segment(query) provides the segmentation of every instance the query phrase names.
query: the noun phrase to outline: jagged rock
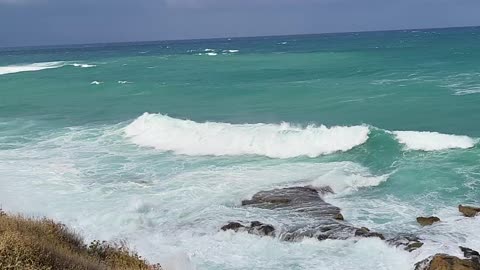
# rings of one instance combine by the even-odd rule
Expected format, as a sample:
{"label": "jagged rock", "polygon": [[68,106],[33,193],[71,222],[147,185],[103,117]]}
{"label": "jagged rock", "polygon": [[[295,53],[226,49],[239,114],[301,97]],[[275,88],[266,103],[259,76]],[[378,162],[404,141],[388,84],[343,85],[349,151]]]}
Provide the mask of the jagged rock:
{"label": "jagged rock", "polygon": [[271,225],[262,223],[258,221],[254,221],[249,224],[250,225],[245,225],[239,222],[230,222],[227,224],[221,227],[221,230],[225,231],[230,230],[232,230],[236,232],[249,232],[247,233],[263,236],[274,236],[275,232],[275,228]]}
{"label": "jagged rock", "polygon": [[415,270],[480,270],[480,264],[470,259],[461,259],[457,257],[444,254],[437,254],[422,261],[415,264]]}
{"label": "jagged rock", "polygon": [[228,230],[232,230],[237,231],[243,228],[245,228],[245,226],[238,222],[229,222],[229,223],[221,227],[221,230],[225,231]]}
{"label": "jagged rock", "polygon": [[459,205],[459,210],[464,216],[469,217],[473,217],[477,215],[480,211],[480,208],[476,207],[468,206]]}
{"label": "jagged rock", "polygon": [[438,217],[432,216],[430,217],[417,217],[417,222],[422,226],[427,226],[431,225],[436,222],[440,222],[440,219]]}
{"label": "jagged rock", "polygon": [[407,251],[411,252],[423,246],[424,243],[416,236],[407,234],[402,234],[387,240],[388,243],[397,247],[402,247]]}
{"label": "jagged rock", "polygon": [[465,257],[480,264],[480,253],[472,249],[460,246],[461,247],[459,247],[464,254],[464,258]]}
{"label": "jagged rock", "polygon": [[368,228],[364,227],[361,228],[356,230],[355,232],[355,236],[364,237],[377,237],[383,240],[385,240],[385,238],[382,233],[371,232]]}
{"label": "jagged rock", "polygon": [[[275,211],[283,211],[290,215],[294,215],[289,223],[282,225],[282,231],[276,233],[280,239],[288,241],[295,241],[300,240],[306,237],[315,238],[320,240],[329,239],[347,239],[355,236],[362,237],[377,237],[384,239],[383,235],[363,229],[360,229],[343,221],[343,217],[340,212],[340,208],[334,206],[324,201],[319,195],[318,188],[308,187],[292,187],[258,192],[249,200],[242,201],[243,206],[253,207]],[[329,190],[325,186],[322,190]]]}

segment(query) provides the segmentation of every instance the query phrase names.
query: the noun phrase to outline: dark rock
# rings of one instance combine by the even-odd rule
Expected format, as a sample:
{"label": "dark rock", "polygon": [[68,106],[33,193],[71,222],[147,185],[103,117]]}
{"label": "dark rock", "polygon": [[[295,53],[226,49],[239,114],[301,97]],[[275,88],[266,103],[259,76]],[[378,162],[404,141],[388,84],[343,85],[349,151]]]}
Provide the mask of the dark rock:
{"label": "dark rock", "polygon": [[327,194],[335,194],[335,193],[331,187],[329,186],[316,187],[312,186],[306,186],[309,188],[316,190],[318,193],[319,194],[323,196]]}
{"label": "dark rock", "polygon": [[[283,225],[281,231],[276,232],[280,239],[288,241],[297,241],[307,237],[321,240],[328,239],[347,239],[355,236],[362,237],[377,237],[384,239],[383,235],[373,232],[365,231],[343,221],[343,217],[340,212],[340,208],[334,206],[324,201],[319,195],[318,188],[314,188],[310,187],[292,187],[258,192],[249,200],[242,201],[242,205],[252,207],[271,210],[276,212],[281,211],[288,215],[292,216],[290,220]],[[323,192],[329,188],[322,188]]]}
{"label": "dark rock", "polygon": [[249,229],[248,227],[248,232],[252,234],[254,234],[262,236],[274,236],[274,233],[275,229],[272,225],[266,224],[264,224],[258,221],[254,221],[252,222],[251,223]]}
{"label": "dark rock", "polygon": [[480,265],[479,263],[469,259],[460,259],[460,258],[444,254],[437,254],[422,261],[415,264],[415,270],[480,270]]}
{"label": "dark rock", "polygon": [[245,228],[245,226],[237,222],[229,222],[229,223],[221,227],[221,230],[225,231],[228,230],[233,230],[237,232],[239,229],[244,228]]}
{"label": "dark rock", "polygon": [[411,252],[423,246],[424,243],[417,237],[413,235],[406,234],[402,234],[387,240],[387,244],[388,243],[397,247],[402,247],[407,251]]}
{"label": "dark rock", "polygon": [[356,230],[355,232],[355,236],[360,237],[377,237],[383,240],[385,240],[385,238],[382,234],[374,232],[371,232],[368,228],[364,227],[361,228]]}
{"label": "dark rock", "polygon": [[464,216],[469,217],[473,217],[477,215],[480,211],[480,208],[476,207],[468,206],[459,205],[459,210]]}
{"label": "dark rock", "polygon": [[431,225],[436,222],[440,222],[440,219],[438,217],[432,216],[430,217],[417,217],[416,221],[422,226],[427,226]]}
{"label": "dark rock", "polygon": [[249,224],[250,225],[245,225],[239,222],[230,222],[227,224],[221,227],[221,230],[225,231],[230,230],[232,230],[236,232],[249,232],[247,233],[263,236],[274,236],[275,230],[275,228],[271,225],[262,223],[258,221],[254,221]]}
{"label": "dark rock", "polygon": [[464,254],[464,258],[465,257],[480,264],[480,253],[472,249],[460,246],[461,247],[459,247]]}

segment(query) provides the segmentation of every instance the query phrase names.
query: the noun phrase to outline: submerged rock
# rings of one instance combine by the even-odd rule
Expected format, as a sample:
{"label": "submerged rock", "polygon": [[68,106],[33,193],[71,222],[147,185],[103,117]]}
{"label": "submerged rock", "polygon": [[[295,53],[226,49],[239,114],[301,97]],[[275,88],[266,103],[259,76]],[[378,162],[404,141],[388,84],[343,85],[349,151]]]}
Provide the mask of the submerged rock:
{"label": "submerged rock", "polygon": [[474,260],[468,259],[461,259],[457,257],[444,254],[437,254],[419,262],[415,265],[415,270],[480,270],[480,264]]}
{"label": "submerged rock", "polygon": [[464,255],[464,257],[465,257],[480,264],[480,253],[472,249],[460,246],[459,248],[460,248]]}
{"label": "submerged rock", "polygon": [[407,251],[411,252],[423,246],[424,243],[417,236],[406,234],[402,234],[404,235],[399,235],[393,238],[387,240],[387,244],[388,243],[397,247],[402,247]]}
{"label": "submerged rock", "polygon": [[[287,241],[295,241],[300,240],[306,237],[315,238],[319,240],[330,239],[347,239],[353,237],[376,237],[384,239],[383,234],[372,232],[366,228],[358,228],[344,221],[339,208],[324,201],[320,196],[318,188],[308,187],[291,187],[258,192],[249,200],[242,201],[242,205],[245,206],[271,210],[276,212],[281,211],[288,215],[292,215],[291,221],[283,225],[281,231],[277,232],[280,239]],[[329,192],[330,188],[324,187],[321,192]]]}
{"label": "submerged rock", "polygon": [[464,216],[469,217],[473,217],[477,215],[480,211],[480,208],[478,207],[467,206],[459,205],[459,210]]}
{"label": "submerged rock", "polygon": [[258,221],[254,221],[249,224],[245,225],[239,222],[230,222],[227,224],[221,227],[221,230],[225,231],[230,230],[232,230],[236,232],[242,232],[242,231],[261,236],[274,236],[275,234],[275,228],[271,225],[262,223]]}
{"label": "submerged rock", "polygon": [[417,222],[422,226],[427,226],[431,225],[436,222],[440,222],[440,219],[438,217],[432,216],[430,217],[417,217]]}

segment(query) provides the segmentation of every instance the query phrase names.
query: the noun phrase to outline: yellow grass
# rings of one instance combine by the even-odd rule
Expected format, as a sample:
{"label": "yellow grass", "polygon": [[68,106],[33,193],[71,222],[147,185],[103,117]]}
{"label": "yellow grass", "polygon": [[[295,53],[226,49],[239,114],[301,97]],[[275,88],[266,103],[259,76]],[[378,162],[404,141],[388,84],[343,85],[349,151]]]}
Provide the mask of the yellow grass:
{"label": "yellow grass", "polygon": [[161,269],[159,265],[151,265],[136,253],[129,250],[123,242],[113,243],[94,241],[90,245],[85,245],[83,239],[64,225],[45,218],[41,219],[28,218],[20,216],[8,215],[0,209],[0,269],[25,270],[54,270],[58,269],[73,270],[108,270],[112,269],[127,270],[156,270]]}

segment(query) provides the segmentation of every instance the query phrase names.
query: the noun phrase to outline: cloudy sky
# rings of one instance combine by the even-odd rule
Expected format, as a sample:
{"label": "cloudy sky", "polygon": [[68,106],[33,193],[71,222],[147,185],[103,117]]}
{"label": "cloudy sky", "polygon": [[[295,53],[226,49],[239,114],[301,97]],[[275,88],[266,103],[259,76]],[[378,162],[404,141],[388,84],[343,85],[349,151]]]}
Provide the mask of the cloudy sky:
{"label": "cloudy sky", "polygon": [[480,0],[0,0],[0,46],[19,46],[108,42],[115,41],[128,41],[222,37],[269,35],[356,31],[480,25]]}

